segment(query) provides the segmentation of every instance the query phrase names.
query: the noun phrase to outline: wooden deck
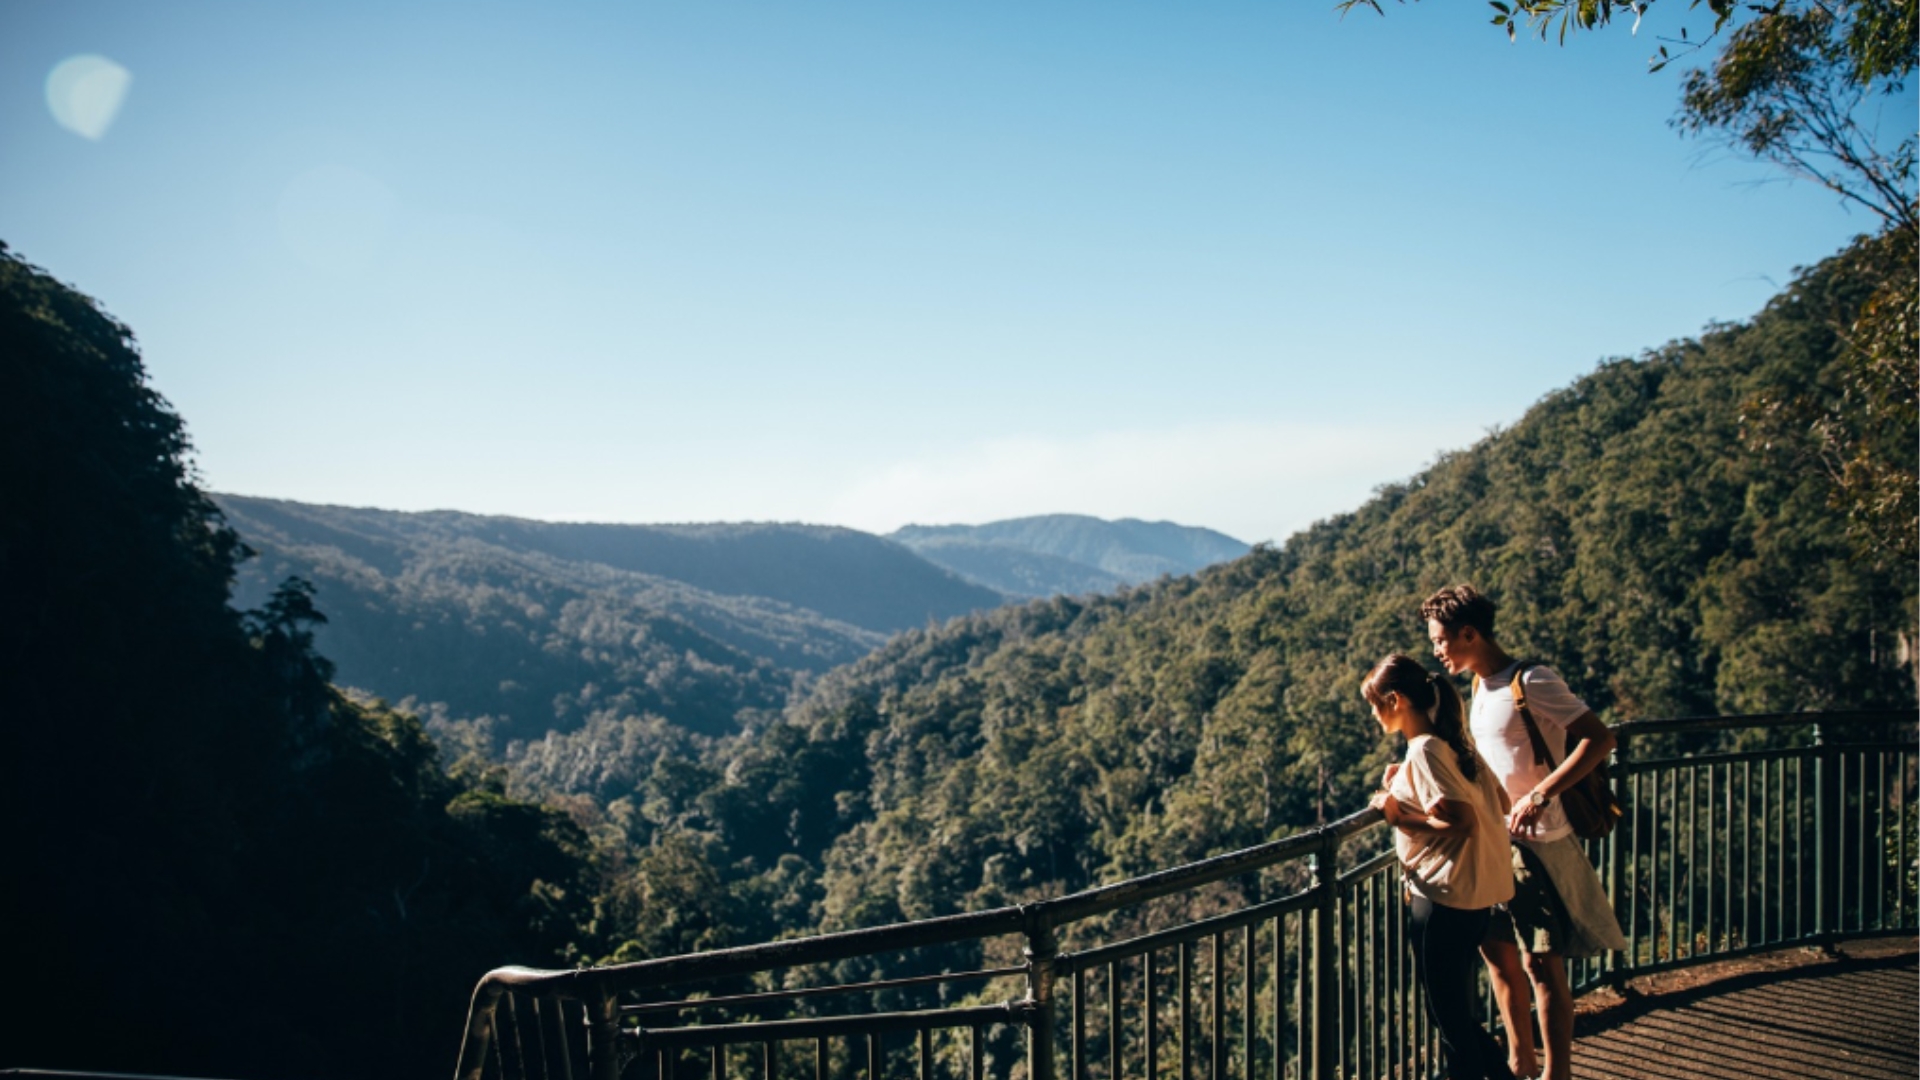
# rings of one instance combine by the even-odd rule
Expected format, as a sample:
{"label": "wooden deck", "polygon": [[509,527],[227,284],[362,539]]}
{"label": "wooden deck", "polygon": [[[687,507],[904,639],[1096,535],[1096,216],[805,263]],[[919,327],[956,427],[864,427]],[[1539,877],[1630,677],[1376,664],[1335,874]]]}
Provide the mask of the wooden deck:
{"label": "wooden deck", "polygon": [[1631,996],[1596,995],[1580,1002],[1573,1073],[1578,1080],[1842,1080],[1914,1080],[1920,1073],[1920,949],[1910,937],[1844,944],[1835,953],[1796,950],[1634,980]]}

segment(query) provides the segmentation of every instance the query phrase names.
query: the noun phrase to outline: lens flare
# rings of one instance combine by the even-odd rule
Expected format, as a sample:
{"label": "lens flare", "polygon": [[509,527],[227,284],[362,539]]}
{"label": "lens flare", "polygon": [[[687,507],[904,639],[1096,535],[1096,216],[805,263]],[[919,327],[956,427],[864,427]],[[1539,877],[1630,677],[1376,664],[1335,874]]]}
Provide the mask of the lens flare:
{"label": "lens flare", "polygon": [[53,68],[46,81],[46,97],[51,114],[60,125],[90,140],[101,139],[116,119],[123,104],[132,76],[123,66],[101,56],[88,54],[75,56],[62,61]]}

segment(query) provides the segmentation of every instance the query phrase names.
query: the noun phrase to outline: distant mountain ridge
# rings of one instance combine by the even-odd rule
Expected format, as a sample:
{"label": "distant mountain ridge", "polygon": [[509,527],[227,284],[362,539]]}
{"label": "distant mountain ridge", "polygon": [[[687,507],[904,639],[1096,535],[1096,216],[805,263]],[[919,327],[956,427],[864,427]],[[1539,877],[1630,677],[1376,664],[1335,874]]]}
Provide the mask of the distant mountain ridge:
{"label": "distant mountain ridge", "polygon": [[1170,575],[1183,575],[1245,555],[1252,546],[1217,531],[1162,521],[1152,522],[1128,518],[1111,521],[1079,514],[1053,514],[1004,520],[980,525],[907,525],[888,536],[933,562],[971,580],[1017,596],[1030,597],[1104,592]]}
{"label": "distant mountain ridge", "polygon": [[459,717],[493,716],[511,737],[530,737],[575,727],[595,712],[653,713],[694,731],[717,735],[732,731],[742,710],[779,709],[798,680],[865,655],[894,632],[997,606],[1006,596],[955,576],[898,545],[851,529],[800,525],[581,525],[445,512],[410,513],[217,495],[226,517],[260,557],[241,567],[234,600],[242,607],[258,604],[279,580],[294,574],[316,582],[319,608],[330,618],[316,639],[338,666],[339,681],[398,701],[410,697]]}
{"label": "distant mountain ridge", "polygon": [[316,629],[317,646],[336,663],[338,681],[447,721],[486,721],[493,736],[522,741],[579,729],[595,717],[654,716],[689,732],[715,737],[735,732],[749,716],[779,711],[814,675],[862,658],[901,630],[923,628],[1024,598],[1110,592],[1167,574],[1183,574],[1248,550],[1223,534],[1165,523],[1055,515],[968,526],[911,526],[888,538],[839,527],[786,524],[627,525],[555,523],[445,511],[416,513],[219,494],[222,512],[258,556],[239,567],[235,605],[255,608],[290,575],[313,581],[327,623]]}

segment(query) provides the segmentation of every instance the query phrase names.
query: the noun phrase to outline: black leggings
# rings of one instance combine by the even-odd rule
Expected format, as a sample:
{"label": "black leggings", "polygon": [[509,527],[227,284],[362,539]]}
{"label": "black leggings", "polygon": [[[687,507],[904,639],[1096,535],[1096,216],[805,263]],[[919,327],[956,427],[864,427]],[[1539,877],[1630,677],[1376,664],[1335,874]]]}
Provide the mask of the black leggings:
{"label": "black leggings", "polygon": [[1473,1014],[1474,980],[1481,963],[1478,948],[1488,929],[1491,909],[1457,909],[1438,904],[1414,894],[1409,903],[1409,937],[1428,1013],[1439,1032],[1448,1072],[1453,1080],[1512,1080],[1503,1051]]}

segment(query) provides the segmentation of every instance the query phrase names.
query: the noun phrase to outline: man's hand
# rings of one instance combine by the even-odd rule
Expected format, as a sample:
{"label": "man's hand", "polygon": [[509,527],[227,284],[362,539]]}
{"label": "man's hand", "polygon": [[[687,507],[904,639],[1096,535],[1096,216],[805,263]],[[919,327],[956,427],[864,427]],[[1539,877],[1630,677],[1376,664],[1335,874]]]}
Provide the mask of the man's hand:
{"label": "man's hand", "polygon": [[1523,797],[1513,805],[1506,824],[1511,835],[1522,838],[1529,838],[1538,832],[1540,819],[1545,813],[1548,803],[1544,802],[1537,804],[1529,797]]}

